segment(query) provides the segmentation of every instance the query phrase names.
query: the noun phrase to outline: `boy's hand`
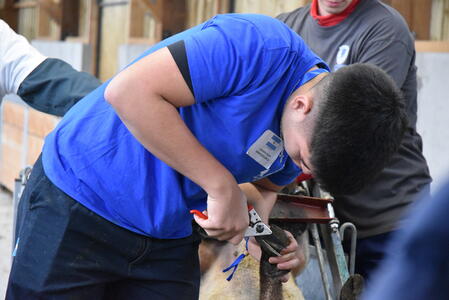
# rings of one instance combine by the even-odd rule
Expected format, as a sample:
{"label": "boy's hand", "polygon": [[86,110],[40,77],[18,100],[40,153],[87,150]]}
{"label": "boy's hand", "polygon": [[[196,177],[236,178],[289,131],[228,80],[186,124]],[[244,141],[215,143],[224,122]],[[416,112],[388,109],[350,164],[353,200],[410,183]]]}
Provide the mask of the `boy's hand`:
{"label": "boy's hand", "polygon": [[[298,244],[294,237],[289,231],[285,231],[287,235],[291,242],[288,246],[281,251],[282,256],[276,257],[269,257],[269,263],[276,264],[278,269],[283,270],[288,270],[290,271],[299,267],[303,261],[301,260],[304,256],[299,250]],[[281,282],[287,282],[291,274],[289,273],[281,277]]]}
{"label": "boy's hand", "polygon": [[212,197],[210,194],[207,200],[207,211],[202,212],[207,215],[209,219],[203,219],[194,214],[195,221],[204,229],[209,236],[221,240],[227,240],[234,244],[238,244],[243,238],[245,232],[249,225],[249,220],[247,204],[247,200],[244,194],[236,184],[229,192],[229,196]]}
{"label": "boy's hand", "polygon": [[[269,263],[276,264],[278,269],[283,270],[288,270],[290,271],[299,267],[305,263],[305,258],[304,254],[300,249],[297,242],[291,233],[287,231],[285,231],[287,235],[290,240],[290,244],[284,249],[279,253],[283,256],[277,257],[269,257]],[[260,260],[261,256],[261,248],[253,236],[248,243],[248,251],[255,259]],[[287,282],[291,274],[289,273],[281,277],[281,282]]]}

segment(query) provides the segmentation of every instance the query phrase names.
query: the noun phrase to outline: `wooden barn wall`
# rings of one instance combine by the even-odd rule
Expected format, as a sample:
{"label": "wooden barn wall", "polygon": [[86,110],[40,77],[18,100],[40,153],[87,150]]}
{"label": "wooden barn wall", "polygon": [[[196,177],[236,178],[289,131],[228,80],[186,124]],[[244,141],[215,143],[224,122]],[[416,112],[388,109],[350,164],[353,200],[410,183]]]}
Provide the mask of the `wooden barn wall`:
{"label": "wooden barn wall", "polygon": [[[155,41],[159,38],[156,21],[151,11],[145,3],[151,0],[129,0],[125,1],[111,0],[102,0],[103,4],[122,3],[117,5],[107,5],[102,8],[102,19],[91,20],[91,10],[97,0],[72,0],[79,1],[79,37],[88,42],[94,43],[96,38],[92,38],[92,22],[98,22],[102,32],[100,42],[98,75],[102,81],[114,75],[117,71],[118,60],[117,55],[119,44]],[[387,3],[398,9],[407,21],[419,40],[449,40],[449,0],[383,0]],[[18,9],[19,13],[17,31],[30,39],[46,37],[52,39],[57,39],[57,35],[60,30],[59,25],[52,20],[45,11],[37,6],[25,5],[34,2],[29,0],[20,0],[14,3],[24,4]],[[275,16],[282,12],[291,11],[311,1],[312,0],[234,0],[234,11],[241,13],[260,13]],[[185,0],[187,9],[186,28],[194,26],[219,13],[229,13],[231,0]],[[0,0],[1,6],[6,0]],[[138,7],[131,11],[130,7]],[[63,0],[52,0],[58,2]],[[137,19],[137,22],[130,22]]]}
{"label": "wooden barn wall", "polygon": [[37,37],[49,39],[54,40],[59,40],[60,37],[61,27],[56,21],[52,19],[46,10],[40,7],[36,7],[38,8],[35,8],[37,12],[37,18],[39,18]]}
{"label": "wooden barn wall", "polygon": [[14,10],[14,2],[11,1],[13,0],[0,0],[0,18],[7,23],[15,30],[17,30],[17,27],[18,15],[16,10]]}
{"label": "wooden barn wall", "polygon": [[60,25],[50,18],[49,14],[45,10],[40,8],[37,1],[24,0],[20,0],[16,2],[19,6],[18,11],[18,26],[17,31],[26,37],[30,40],[38,38],[44,37],[48,39],[58,39],[60,31]]}
{"label": "wooden barn wall", "polygon": [[0,149],[0,185],[12,191],[14,183],[14,179],[18,177],[20,171],[26,167],[32,165],[38,157],[41,151],[44,141],[45,136],[55,127],[60,118],[39,112],[21,103],[16,102],[5,99],[1,102],[0,111],[1,128]]}
{"label": "wooden barn wall", "polygon": [[79,17],[79,37],[81,37],[86,40],[88,40],[89,34],[90,19],[90,15],[92,7],[92,0],[80,0]]}
{"label": "wooden barn wall", "polygon": [[423,40],[428,40],[430,37],[430,26],[431,12],[432,0],[383,0],[386,4],[390,5],[400,12],[408,24],[410,29],[414,34],[416,39]]}
{"label": "wooden barn wall", "polygon": [[41,8],[37,8],[38,12],[38,17],[43,19],[40,23],[40,26],[38,30],[38,36],[43,36],[49,39],[54,40],[59,40],[60,38],[61,26],[57,22],[53,20],[50,16],[45,10]]}
{"label": "wooden barn wall", "polygon": [[156,21],[154,17],[149,9],[144,10],[143,24],[143,28],[142,37],[146,39],[155,40],[157,36],[156,29]]}
{"label": "wooden barn wall", "polygon": [[147,40],[153,41],[157,39],[157,28],[156,19],[153,15],[151,9],[147,6],[145,2],[141,0],[130,0],[130,5],[131,5],[129,13],[130,13],[129,37],[131,38],[131,41],[135,42]]}
{"label": "wooden barn wall", "polygon": [[[310,2],[310,0],[294,0],[296,1],[288,0],[236,0],[234,10],[238,13],[258,13],[275,16],[281,13],[293,10]],[[203,22],[217,14],[230,12],[229,1],[225,0],[187,0],[188,14],[188,20],[187,22],[189,28]]]}
{"label": "wooden barn wall", "polygon": [[[117,72],[118,64],[118,49],[119,45],[126,43],[127,39],[129,24],[129,4],[125,4],[123,5],[118,5],[104,6],[102,9],[101,31],[100,50],[100,61],[99,76],[100,80],[104,81],[110,78]],[[118,2],[115,0],[106,0],[103,2]]]}
{"label": "wooden barn wall", "polygon": [[296,1],[288,0],[236,0],[235,5],[235,11],[239,13],[258,13],[267,15],[275,17],[281,13],[291,11],[310,2],[306,0],[294,0]]}
{"label": "wooden barn wall", "polygon": [[225,13],[229,12],[229,0],[187,0],[187,8],[188,12],[187,23],[187,28],[192,27],[201,23],[207,20],[217,14]]}
{"label": "wooden barn wall", "polygon": [[433,40],[442,40],[449,41],[449,0],[433,0],[432,5],[430,30],[431,34],[430,39]]}
{"label": "wooden barn wall", "polygon": [[18,25],[17,32],[21,34],[27,38],[29,40],[35,39],[37,35],[37,11],[35,7],[29,7],[27,8],[23,8],[19,9],[18,16]]}
{"label": "wooden barn wall", "polygon": [[[418,39],[443,40],[449,40],[449,0],[383,0],[387,3],[398,9],[408,22],[412,30],[416,32]],[[43,34],[49,38],[56,38],[59,31],[59,26],[51,19],[41,24],[40,20],[44,15],[44,20],[49,16],[38,8],[27,4],[40,1],[22,0],[14,2],[18,4],[25,4],[25,7],[19,8],[18,27],[18,31],[29,39],[33,39]],[[274,16],[282,12],[289,11],[301,6],[311,0],[235,0],[235,12],[244,12],[261,13]],[[225,13],[229,11],[229,0],[185,0],[187,3],[187,11],[188,15],[187,28],[198,24],[218,13]],[[96,0],[72,0],[80,2],[80,36],[85,37],[88,31],[89,17],[88,10]],[[150,10],[144,10],[145,17],[143,27],[144,31],[141,37],[146,38],[154,38],[154,32],[155,22]],[[113,10],[122,10],[127,8],[107,7],[104,11]],[[0,8],[3,7],[6,0],[0,0]],[[118,1],[116,0],[105,0],[104,2]],[[128,21],[124,19],[117,23],[124,22]],[[125,28],[121,25],[121,33]],[[105,14],[115,14],[110,11]],[[62,0],[53,0],[57,2]]]}

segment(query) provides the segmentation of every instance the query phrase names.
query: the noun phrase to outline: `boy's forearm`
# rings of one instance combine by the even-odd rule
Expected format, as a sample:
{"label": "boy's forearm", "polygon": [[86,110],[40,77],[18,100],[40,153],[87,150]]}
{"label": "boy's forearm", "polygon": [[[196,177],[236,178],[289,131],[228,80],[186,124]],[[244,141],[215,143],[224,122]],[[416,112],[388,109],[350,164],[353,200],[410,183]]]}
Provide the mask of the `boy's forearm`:
{"label": "boy's forearm", "polygon": [[269,216],[272,209],[276,201],[277,197],[277,192],[266,188],[262,186],[252,183],[245,183],[240,185],[240,187],[245,194],[248,200],[248,203],[254,206],[255,209],[259,215],[262,219],[264,223],[268,223]]}

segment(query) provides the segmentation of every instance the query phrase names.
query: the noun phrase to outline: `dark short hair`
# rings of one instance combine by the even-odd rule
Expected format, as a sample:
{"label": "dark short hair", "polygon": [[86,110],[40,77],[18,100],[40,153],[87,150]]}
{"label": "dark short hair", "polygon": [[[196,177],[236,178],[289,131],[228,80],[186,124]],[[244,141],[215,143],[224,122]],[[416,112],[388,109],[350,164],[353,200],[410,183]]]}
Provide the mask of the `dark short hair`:
{"label": "dark short hair", "polygon": [[376,66],[368,64],[353,64],[328,75],[312,89],[317,98],[318,110],[310,142],[311,150],[311,160],[314,177],[324,189],[334,195],[350,194],[358,192],[383,169],[388,161],[399,147],[408,122],[405,110],[405,106],[401,92],[393,80],[386,73]]}

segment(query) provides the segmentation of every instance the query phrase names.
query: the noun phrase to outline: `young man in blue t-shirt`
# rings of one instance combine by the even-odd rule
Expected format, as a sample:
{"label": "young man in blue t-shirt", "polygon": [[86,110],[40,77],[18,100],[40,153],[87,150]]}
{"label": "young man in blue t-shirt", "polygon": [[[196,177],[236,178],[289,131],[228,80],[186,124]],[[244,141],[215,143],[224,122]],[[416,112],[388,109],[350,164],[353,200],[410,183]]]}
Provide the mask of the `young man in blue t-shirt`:
{"label": "young man in blue t-shirt", "polygon": [[[356,191],[378,172],[399,145],[406,122],[401,96],[394,84],[380,69],[367,65],[353,65],[331,75],[323,61],[308,49],[301,38],[278,20],[261,15],[222,15],[161,42],[144,53],[131,65],[76,104],[46,139],[41,159],[36,164],[22,199],[28,210],[20,225],[15,257],[8,287],[8,298],[73,297],[94,299],[170,299],[182,295],[189,299],[197,299],[199,280],[197,249],[198,239],[192,234],[190,209],[207,210],[208,220],[194,219],[213,238],[239,243],[248,224],[247,202],[251,202],[266,221],[276,198],[276,192],[302,172],[311,173],[329,192]],[[294,254],[298,245],[293,241],[282,256],[270,260],[281,269],[291,269],[300,264]]]}

